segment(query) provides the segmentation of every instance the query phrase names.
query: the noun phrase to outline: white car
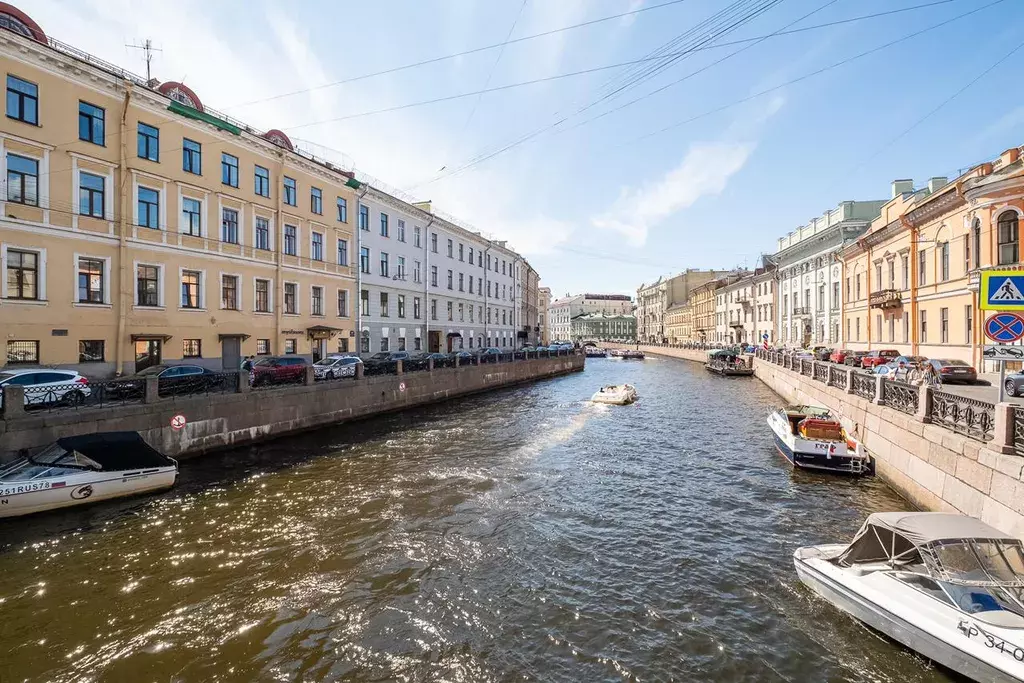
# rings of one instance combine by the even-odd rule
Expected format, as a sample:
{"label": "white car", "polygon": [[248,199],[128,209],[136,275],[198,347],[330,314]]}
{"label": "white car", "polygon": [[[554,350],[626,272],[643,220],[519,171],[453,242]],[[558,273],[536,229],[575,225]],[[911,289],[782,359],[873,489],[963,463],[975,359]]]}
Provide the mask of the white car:
{"label": "white car", "polygon": [[343,377],[354,377],[356,373],[356,367],[363,362],[358,356],[329,355],[313,364],[314,374],[315,379],[333,379]]}
{"label": "white car", "polygon": [[[24,402],[26,406],[35,406],[53,404],[78,405],[84,402],[91,394],[87,378],[72,370],[44,368],[8,369],[0,372],[0,390],[9,386],[22,386],[24,390]],[[0,391],[0,408],[3,404],[3,395]]]}

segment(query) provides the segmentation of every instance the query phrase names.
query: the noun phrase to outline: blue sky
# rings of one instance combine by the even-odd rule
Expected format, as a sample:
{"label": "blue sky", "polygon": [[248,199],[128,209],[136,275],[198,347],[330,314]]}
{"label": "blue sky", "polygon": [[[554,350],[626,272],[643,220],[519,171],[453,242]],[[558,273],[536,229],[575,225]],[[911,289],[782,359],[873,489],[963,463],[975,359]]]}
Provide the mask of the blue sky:
{"label": "blue sky", "polygon": [[[140,53],[123,45],[150,37],[162,50],[152,62],[155,78],[186,82],[205,103],[260,128],[281,128],[316,152],[342,158],[359,169],[509,242],[529,259],[556,296],[585,290],[633,293],[639,283],[686,267],[721,268],[754,264],[759,254],[773,251],[776,239],[843,200],[888,199],[890,180],[948,175],[1024,142],[1024,105],[1017,104],[1013,83],[1024,67],[1024,47],[921,124],[915,123],[1019,45],[1024,24],[1024,2],[1008,0],[850,63],[664,132],[652,133],[993,2],[989,0],[955,0],[925,9],[764,40],[716,65],[711,64],[744,45],[707,49],[688,55],[654,78],[603,102],[592,104],[632,73],[625,67],[369,116],[352,115],[638,59],[732,4],[727,0],[689,0],[627,17],[519,43],[492,50],[328,88],[323,84],[466,50],[521,37],[665,2],[658,0],[384,0],[372,2],[138,2],[134,0],[35,0],[19,3],[50,35],[140,73],[145,70]],[[723,42],[927,3],[935,0],[785,0],[716,42]],[[702,73],[600,118],[590,119],[707,66]],[[456,174],[451,171],[541,129],[537,136]]]}

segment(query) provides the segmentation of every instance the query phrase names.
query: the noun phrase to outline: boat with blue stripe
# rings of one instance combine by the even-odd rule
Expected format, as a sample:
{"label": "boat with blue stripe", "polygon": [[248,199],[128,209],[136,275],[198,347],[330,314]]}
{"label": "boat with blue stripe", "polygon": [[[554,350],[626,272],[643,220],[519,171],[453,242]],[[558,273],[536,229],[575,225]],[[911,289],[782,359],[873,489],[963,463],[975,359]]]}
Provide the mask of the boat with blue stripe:
{"label": "boat with blue stripe", "polygon": [[772,430],[776,449],[796,468],[855,475],[872,474],[873,470],[872,460],[864,447],[844,429],[839,420],[832,417],[828,409],[815,406],[794,405],[771,411],[766,421]]}

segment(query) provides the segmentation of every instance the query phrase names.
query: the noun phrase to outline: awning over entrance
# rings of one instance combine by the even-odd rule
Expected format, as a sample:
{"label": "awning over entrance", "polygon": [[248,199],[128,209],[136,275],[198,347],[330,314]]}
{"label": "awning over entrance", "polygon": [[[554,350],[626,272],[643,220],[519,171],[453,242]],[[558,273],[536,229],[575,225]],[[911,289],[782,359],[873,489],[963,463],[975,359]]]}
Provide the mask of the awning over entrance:
{"label": "awning over entrance", "polygon": [[130,337],[132,341],[151,341],[156,340],[165,342],[169,341],[172,337],[171,335],[150,333],[138,333],[136,334],[131,334]]}
{"label": "awning over entrance", "polygon": [[447,333],[447,338],[458,337],[462,337],[461,333],[459,332],[451,332]]}
{"label": "awning over entrance", "polygon": [[250,338],[250,334],[240,333],[225,333],[221,334],[218,334],[218,340],[222,341],[227,338],[239,338],[244,341]]}
{"label": "awning over entrance", "polygon": [[336,328],[320,325],[308,327],[306,331],[309,338],[315,340],[332,338],[335,334],[344,331],[339,328]]}

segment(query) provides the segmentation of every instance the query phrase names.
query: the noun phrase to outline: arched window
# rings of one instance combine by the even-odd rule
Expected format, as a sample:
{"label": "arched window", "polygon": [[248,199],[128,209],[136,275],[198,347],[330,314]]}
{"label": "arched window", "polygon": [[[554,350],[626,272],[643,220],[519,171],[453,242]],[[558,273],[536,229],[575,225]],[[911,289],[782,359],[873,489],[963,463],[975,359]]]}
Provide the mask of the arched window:
{"label": "arched window", "polygon": [[1019,253],[1018,226],[1018,214],[1013,211],[1005,211],[997,218],[998,261],[998,265],[1006,265],[1018,263]]}
{"label": "arched window", "polygon": [[980,268],[981,236],[981,220],[976,218],[973,222],[971,240],[972,238],[972,248],[973,252],[972,256],[973,260],[972,267],[976,269]]}

